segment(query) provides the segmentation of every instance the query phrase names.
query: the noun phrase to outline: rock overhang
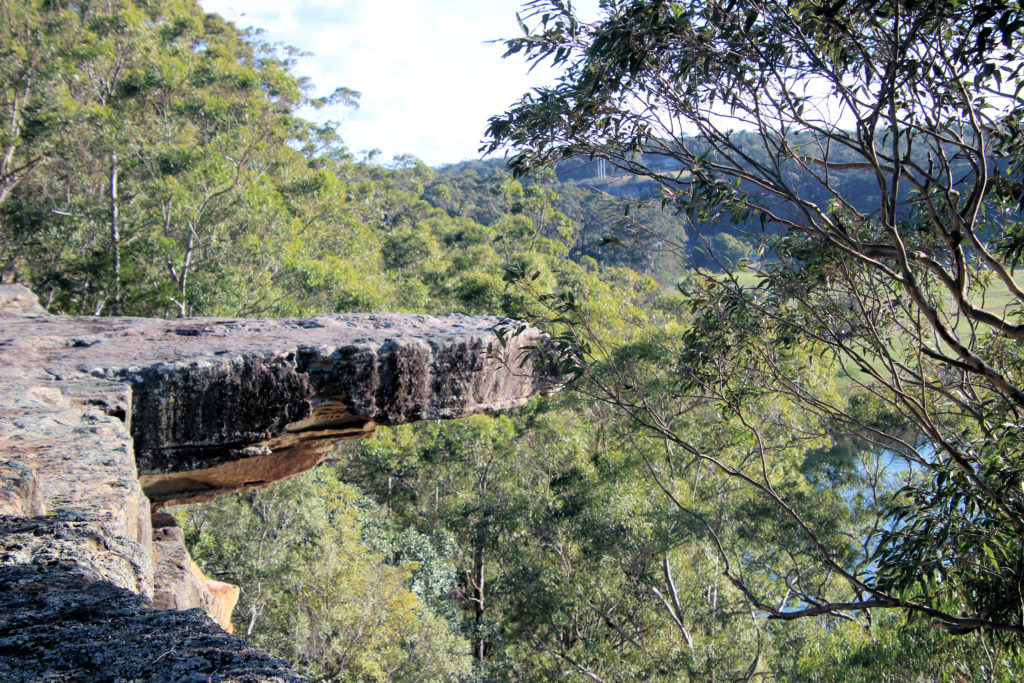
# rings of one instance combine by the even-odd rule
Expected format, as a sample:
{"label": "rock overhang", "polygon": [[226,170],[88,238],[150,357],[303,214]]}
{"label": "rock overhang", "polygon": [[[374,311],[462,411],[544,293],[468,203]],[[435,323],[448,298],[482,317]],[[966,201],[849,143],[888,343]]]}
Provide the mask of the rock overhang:
{"label": "rock overhang", "polygon": [[[147,610],[130,595],[156,596],[162,606],[189,607],[189,600],[212,612],[225,610],[215,597],[232,591],[213,585],[170,588],[198,572],[179,557],[180,535],[168,530],[165,515],[155,544],[149,506],[197,501],[292,476],[321,462],[337,440],[368,436],[377,427],[427,419],[447,419],[519,406],[532,396],[557,390],[552,378],[532,367],[523,350],[542,338],[530,328],[507,341],[500,359],[489,352],[500,318],[385,314],[326,315],[300,320],[195,318],[178,320],[50,316],[22,286],[0,286],[0,516],[10,544],[0,538],[0,569],[10,580],[0,583],[0,602],[24,604],[25,594],[46,594],[46,575],[58,586],[103,584],[119,595],[125,630]],[[0,617],[0,634],[16,624],[21,610]],[[0,675],[10,651],[10,642],[0,635]],[[153,566],[181,568],[174,578],[155,575]],[[232,640],[222,645],[260,659]],[[177,600],[183,592],[201,597]]]}
{"label": "rock overhang", "polygon": [[[381,314],[323,315],[307,319],[233,319],[199,318],[175,320],[49,316],[39,313],[5,318],[0,335],[0,359],[32,369],[40,381],[78,384],[83,399],[104,407],[110,415],[123,417],[130,429],[140,478],[153,503],[170,504],[208,499],[220,493],[284,477],[289,466],[297,473],[323,459],[337,439],[366,437],[378,425],[394,425],[420,420],[456,418],[483,411],[509,409],[550,388],[549,381],[524,368],[505,363],[487,352],[500,318],[488,317]],[[130,388],[130,405],[110,400],[102,382]],[[538,338],[533,331],[514,338],[504,350],[514,356]],[[248,473],[241,463],[250,462],[254,469]]]}

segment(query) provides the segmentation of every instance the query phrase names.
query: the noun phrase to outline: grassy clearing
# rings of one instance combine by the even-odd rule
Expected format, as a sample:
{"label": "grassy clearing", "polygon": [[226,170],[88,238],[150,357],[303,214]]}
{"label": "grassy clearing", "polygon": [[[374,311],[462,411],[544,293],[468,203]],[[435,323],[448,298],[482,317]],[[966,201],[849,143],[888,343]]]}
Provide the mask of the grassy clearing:
{"label": "grassy clearing", "polygon": [[[982,308],[999,317],[1013,319],[1024,312],[1024,306],[1011,292],[1006,283],[997,278],[992,278],[983,291],[975,293],[970,297],[975,306]],[[946,308],[947,320],[955,329],[957,336],[966,342],[970,340],[972,332],[971,321],[956,312],[954,303],[950,299]],[[836,375],[842,389],[851,387],[858,382],[868,383],[871,379],[865,371],[854,368],[848,371],[838,370]],[[757,272],[752,270],[735,273],[734,276],[739,284],[744,287],[756,286],[759,276]],[[976,334],[987,334],[991,332],[990,328],[976,325]],[[943,344],[937,342],[938,347],[943,348]],[[879,362],[875,367],[882,368]]]}

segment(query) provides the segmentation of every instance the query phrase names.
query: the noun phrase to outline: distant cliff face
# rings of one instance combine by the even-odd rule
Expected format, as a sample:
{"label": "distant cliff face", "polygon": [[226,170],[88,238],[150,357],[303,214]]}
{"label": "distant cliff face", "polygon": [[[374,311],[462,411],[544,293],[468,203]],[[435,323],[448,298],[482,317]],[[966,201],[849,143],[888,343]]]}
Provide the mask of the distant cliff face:
{"label": "distant cliff face", "polygon": [[445,419],[518,406],[534,395],[556,389],[549,379],[520,364],[521,348],[539,339],[534,329],[513,339],[504,362],[487,353],[498,318],[377,314],[321,316],[305,320],[70,318],[48,315],[25,287],[0,285],[0,680],[96,680],[299,680],[284,664],[226,633],[205,615],[211,612],[228,628],[237,588],[205,579],[193,564],[170,515],[152,514],[160,505],[199,501],[292,476],[321,463],[337,440],[368,436],[376,427],[425,419]]}

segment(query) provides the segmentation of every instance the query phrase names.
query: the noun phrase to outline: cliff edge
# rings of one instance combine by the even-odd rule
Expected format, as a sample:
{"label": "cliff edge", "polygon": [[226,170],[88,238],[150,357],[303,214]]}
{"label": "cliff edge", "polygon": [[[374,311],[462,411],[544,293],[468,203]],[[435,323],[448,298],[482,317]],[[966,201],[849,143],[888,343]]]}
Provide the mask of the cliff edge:
{"label": "cliff edge", "polygon": [[300,681],[287,665],[224,631],[207,615],[214,615],[228,630],[237,587],[205,579],[188,556],[173,518],[158,511],[160,506],[201,501],[292,476],[321,463],[337,440],[370,436],[376,427],[427,419],[446,419],[522,405],[531,396],[556,390],[550,379],[522,362],[523,347],[539,341],[535,329],[515,336],[504,349],[504,362],[488,352],[499,318],[384,314],[327,315],[301,320],[193,318],[177,320],[51,316],[23,286],[0,286],[0,680],[170,680]]}

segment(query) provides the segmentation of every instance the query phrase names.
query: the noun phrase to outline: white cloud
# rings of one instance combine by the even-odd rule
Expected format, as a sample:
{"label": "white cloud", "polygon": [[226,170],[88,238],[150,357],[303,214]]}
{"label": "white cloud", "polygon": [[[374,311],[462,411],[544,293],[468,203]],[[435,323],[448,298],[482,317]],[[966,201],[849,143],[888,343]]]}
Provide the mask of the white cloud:
{"label": "white cloud", "polygon": [[427,2],[412,0],[293,0],[199,0],[206,11],[216,12],[244,27],[251,25],[265,29],[268,40],[290,44],[315,56],[301,61],[298,73],[310,77],[321,95],[342,85],[362,92],[361,108],[342,122],[339,133],[354,152],[378,148],[386,159],[408,152],[433,165],[475,158],[489,116],[499,113],[532,86],[553,81],[551,72],[536,70],[528,76],[526,63],[516,58],[502,61],[503,45],[484,42],[518,34],[515,16],[520,0],[446,0]]}

